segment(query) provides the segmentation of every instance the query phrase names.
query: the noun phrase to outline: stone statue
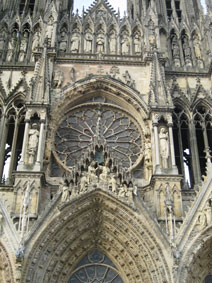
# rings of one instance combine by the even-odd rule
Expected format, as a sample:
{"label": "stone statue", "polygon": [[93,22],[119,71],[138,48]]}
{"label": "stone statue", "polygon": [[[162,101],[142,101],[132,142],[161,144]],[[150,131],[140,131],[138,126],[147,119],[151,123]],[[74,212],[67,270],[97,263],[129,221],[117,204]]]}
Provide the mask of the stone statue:
{"label": "stone statue", "polygon": [[67,180],[64,180],[64,182],[62,186],[62,190],[61,188],[62,191],[61,202],[64,203],[68,201],[69,201],[69,187],[67,183]]}
{"label": "stone statue", "polygon": [[128,190],[127,185],[125,182],[119,189],[119,191],[118,196],[121,197],[125,197],[127,193],[127,188]]}
{"label": "stone statue", "polygon": [[88,167],[88,173],[89,179],[89,183],[95,182],[99,179],[98,178],[96,174],[98,168],[95,168],[96,162],[94,161],[92,161],[90,165]]}
{"label": "stone statue", "polygon": [[26,56],[27,49],[28,43],[28,33],[26,30],[23,35],[23,38],[21,40],[19,54],[19,61],[22,62],[23,62]]}
{"label": "stone statue", "polygon": [[34,34],[33,37],[32,46],[32,50],[31,61],[34,62],[34,54],[33,54],[37,49],[40,45],[41,34],[40,29],[37,29]]}
{"label": "stone statue", "polygon": [[29,208],[31,200],[30,197],[31,187],[30,180],[27,181],[27,186],[23,194],[22,201],[22,205],[20,215],[19,226],[19,230],[21,233],[21,238],[25,237],[24,236],[24,232],[27,231],[27,223],[29,220],[29,212],[30,214]]}
{"label": "stone statue", "polygon": [[105,43],[104,36],[103,34],[99,34],[97,37],[96,44],[96,52],[99,53],[104,53],[104,50],[105,46],[104,48]]}
{"label": "stone statue", "polygon": [[83,172],[80,180],[80,193],[86,192],[88,187],[89,179],[89,178],[86,172]]}
{"label": "stone statue", "polygon": [[126,197],[130,200],[132,201],[133,199],[133,195],[137,196],[137,188],[135,185],[134,187],[132,183],[130,183],[128,189],[127,187]]}
{"label": "stone statue", "polygon": [[167,128],[162,127],[160,130],[159,136],[160,146],[160,152],[162,167],[164,168],[168,168],[169,149],[169,142],[168,133],[166,129]]}
{"label": "stone statue", "polygon": [[202,59],[201,50],[201,49],[198,36],[196,34],[193,39],[194,49],[195,55],[197,59]]}
{"label": "stone statue", "polygon": [[36,153],[38,145],[39,137],[39,132],[37,128],[39,126],[35,123],[33,123],[31,129],[29,131],[28,149],[29,160],[28,164],[34,164],[35,160]]}
{"label": "stone statue", "polygon": [[85,35],[85,46],[84,51],[87,53],[91,53],[92,51],[93,36],[92,35],[90,32],[87,32]]}
{"label": "stone statue", "polygon": [[63,30],[60,37],[59,47],[59,51],[62,52],[66,52],[67,50],[67,35],[65,30]]}
{"label": "stone statue", "polygon": [[185,59],[185,62],[187,66],[191,66],[192,65],[191,58],[191,49],[189,45],[189,42],[187,37],[185,37],[184,40],[183,47]]}
{"label": "stone statue", "polygon": [[8,46],[7,57],[7,61],[10,62],[12,61],[15,51],[16,47],[17,40],[16,36],[16,32],[14,31],[10,40],[9,41]]}
{"label": "stone statue", "polygon": [[121,41],[121,51],[122,55],[128,55],[130,50],[130,44],[128,36],[126,32],[124,33],[123,33]]}
{"label": "stone statue", "polygon": [[145,143],[144,158],[145,171],[144,172],[146,181],[147,180],[149,180],[150,176],[151,178],[152,172],[152,149],[151,142],[149,138],[147,138]]}
{"label": "stone statue", "polygon": [[117,182],[115,176],[115,174],[111,174],[109,177],[109,187],[110,187],[112,192],[115,193],[116,193],[117,189]]}
{"label": "stone statue", "polygon": [[46,38],[48,38],[48,43],[50,47],[51,45],[51,40],[53,35],[54,23],[54,18],[51,16],[48,21],[47,27],[46,30]]}
{"label": "stone statue", "polygon": [[127,85],[131,87],[135,88],[135,82],[131,77],[131,76],[127,70],[126,70],[124,74],[123,75],[124,78]]}
{"label": "stone statue", "polygon": [[74,53],[78,53],[79,51],[80,44],[79,33],[75,32],[76,33],[73,33],[71,40],[71,52]]}
{"label": "stone statue", "polygon": [[108,180],[110,173],[109,163],[109,159],[107,159],[105,163],[105,165],[101,166],[98,167],[102,170],[102,171],[100,175],[99,176],[100,180],[104,181],[108,181]]}
{"label": "stone statue", "polygon": [[115,54],[116,52],[116,37],[115,32],[111,32],[109,39],[109,48],[110,54]]}
{"label": "stone statue", "polygon": [[138,33],[136,33],[134,39],[134,49],[135,55],[140,55],[141,53],[141,39]]}
{"label": "stone statue", "polygon": [[60,88],[62,86],[64,78],[63,72],[60,70],[56,70],[54,71],[53,86],[55,88]]}

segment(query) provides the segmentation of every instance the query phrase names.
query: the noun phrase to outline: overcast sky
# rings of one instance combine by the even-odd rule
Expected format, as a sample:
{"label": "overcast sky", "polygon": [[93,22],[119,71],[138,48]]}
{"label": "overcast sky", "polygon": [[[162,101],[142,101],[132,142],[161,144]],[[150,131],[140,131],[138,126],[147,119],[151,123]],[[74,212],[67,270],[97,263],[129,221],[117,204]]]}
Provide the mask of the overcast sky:
{"label": "overcast sky", "polygon": [[[109,0],[108,2],[111,4],[114,9],[118,11],[118,7],[120,7],[120,9],[121,17],[124,13],[125,10],[126,12],[126,6],[127,0]],[[74,10],[78,9],[79,11],[79,13],[80,15],[82,10],[83,4],[86,10],[94,1],[95,0],[75,0],[74,3]],[[201,1],[204,7],[205,0],[201,0]]]}

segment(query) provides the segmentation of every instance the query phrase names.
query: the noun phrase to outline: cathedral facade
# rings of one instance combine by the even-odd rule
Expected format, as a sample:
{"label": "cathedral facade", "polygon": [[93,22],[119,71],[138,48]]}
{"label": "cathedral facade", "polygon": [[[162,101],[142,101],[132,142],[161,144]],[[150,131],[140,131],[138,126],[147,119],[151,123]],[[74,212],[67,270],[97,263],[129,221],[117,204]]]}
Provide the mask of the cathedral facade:
{"label": "cathedral facade", "polygon": [[200,0],[127,0],[127,11],[122,18],[106,0],[95,0],[87,10],[74,12],[74,0],[0,0],[0,283],[75,283],[79,282],[150,283],[212,283],[212,77],[212,0],[206,0],[207,14],[203,10]]}

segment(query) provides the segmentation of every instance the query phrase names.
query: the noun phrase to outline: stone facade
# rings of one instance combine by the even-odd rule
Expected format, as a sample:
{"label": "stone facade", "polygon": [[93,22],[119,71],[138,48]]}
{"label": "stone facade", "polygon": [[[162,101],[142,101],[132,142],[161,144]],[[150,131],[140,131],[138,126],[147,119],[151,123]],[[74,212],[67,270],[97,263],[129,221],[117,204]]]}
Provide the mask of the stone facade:
{"label": "stone facade", "polygon": [[212,87],[211,70],[212,48],[212,1],[206,1],[208,12],[204,15],[200,0],[127,0],[127,14],[121,17],[106,0],[95,0],[87,11],[73,13],[73,0],[0,0],[0,282],[39,283],[73,282],[186,283],[212,282],[211,248],[212,236],[212,176],[211,172],[212,126]]}

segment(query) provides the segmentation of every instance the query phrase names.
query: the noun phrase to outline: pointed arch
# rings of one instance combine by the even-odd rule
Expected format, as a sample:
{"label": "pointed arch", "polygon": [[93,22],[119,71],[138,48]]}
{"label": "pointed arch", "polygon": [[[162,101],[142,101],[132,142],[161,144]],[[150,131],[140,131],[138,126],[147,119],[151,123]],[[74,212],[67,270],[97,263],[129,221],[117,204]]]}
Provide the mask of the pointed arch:
{"label": "pointed arch", "polygon": [[[133,209],[122,204],[116,200],[102,192],[98,190],[70,203],[59,207],[59,212],[47,227],[39,229],[34,235],[34,243],[24,267],[24,276],[30,282],[49,282],[51,278],[55,278],[57,282],[66,282],[78,263],[85,255],[89,250],[97,248],[101,250],[107,254],[117,267],[125,283],[126,282],[172,282],[168,266],[163,253],[163,244],[162,244],[160,232],[153,232],[151,225],[151,220],[144,219],[143,211],[137,214]],[[154,234],[157,233],[157,242],[156,240]],[[39,271],[41,265],[43,271]]]}

